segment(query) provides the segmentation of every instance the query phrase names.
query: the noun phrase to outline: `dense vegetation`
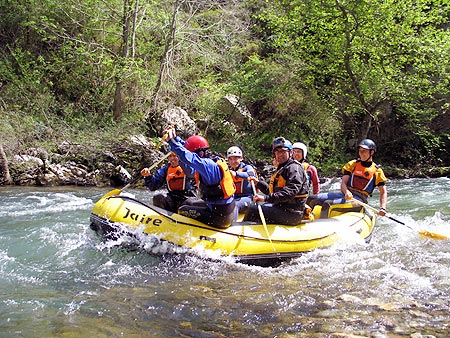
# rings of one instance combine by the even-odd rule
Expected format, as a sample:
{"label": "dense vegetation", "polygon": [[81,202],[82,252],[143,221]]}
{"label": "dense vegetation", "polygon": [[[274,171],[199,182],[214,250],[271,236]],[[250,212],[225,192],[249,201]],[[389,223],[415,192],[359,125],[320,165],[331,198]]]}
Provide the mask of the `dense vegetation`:
{"label": "dense vegetation", "polygon": [[[116,144],[127,135],[142,132],[149,137],[157,137],[161,126],[156,123],[163,109],[178,106],[186,110],[193,119],[203,121],[202,128],[220,152],[233,144],[241,145],[251,157],[268,157],[267,146],[274,136],[282,135],[294,141],[302,140],[310,146],[311,160],[321,168],[334,167],[347,159],[359,139],[369,137],[375,139],[380,149],[377,159],[386,164],[409,167],[427,163],[437,166],[450,166],[450,128],[450,36],[449,31],[450,7],[445,0],[250,0],[246,1],[230,0],[76,0],[4,0],[0,4],[0,142],[8,156],[28,147],[44,147],[50,150],[62,141],[85,145],[88,154],[94,149]],[[217,103],[226,94],[235,94],[250,110],[256,121],[242,134],[236,134],[224,123],[228,118]]]}

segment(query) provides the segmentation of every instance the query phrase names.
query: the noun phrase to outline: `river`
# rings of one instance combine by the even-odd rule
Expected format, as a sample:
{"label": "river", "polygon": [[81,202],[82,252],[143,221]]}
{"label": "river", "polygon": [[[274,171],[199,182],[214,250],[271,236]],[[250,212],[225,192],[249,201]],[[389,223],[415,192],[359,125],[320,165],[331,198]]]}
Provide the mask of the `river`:
{"label": "river", "polygon": [[[131,251],[102,240],[89,228],[89,216],[93,205],[108,189],[71,187],[55,188],[0,187],[0,337],[297,337],[450,337],[450,241],[420,237],[418,231],[424,229],[450,236],[450,180],[446,178],[393,180],[388,184],[389,198],[388,208],[394,217],[406,223],[402,225],[387,218],[379,218],[371,242],[367,244],[346,238],[333,247],[316,250],[277,267],[266,268],[234,263],[232,259],[214,260],[188,254],[171,255],[167,254],[152,255],[144,251]],[[129,189],[129,192],[144,200],[150,200],[150,191]],[[369,202],[377,207],[379,196],[375,194]],[[335,182],[326,188],[339,189]]]}

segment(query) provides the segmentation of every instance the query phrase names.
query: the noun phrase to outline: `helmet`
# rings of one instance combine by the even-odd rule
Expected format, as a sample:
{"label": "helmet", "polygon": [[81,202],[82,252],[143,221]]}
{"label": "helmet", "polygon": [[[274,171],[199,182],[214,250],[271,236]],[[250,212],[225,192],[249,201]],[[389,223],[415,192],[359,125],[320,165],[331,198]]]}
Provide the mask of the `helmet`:
{"label": "helmet", "polygon": [[299,149],[303,151],[303,158],[306,158],[307,156],[307,147],[304,143],[300,142],[295,142],[292,146],[293,149]]}
{"label": "helmet", "polygon": [[274,150],[281,147],[284,148],[286,150],[291,150],[293,149],[292,144],[291,142],[283,137],[276,137],[272,142],[272,151],[276,151]]}
{"label": "helmet", "polygon": [[186,149],[192,152],[194,152],[200,149],[202,149],[209,148],[209,144],[208,142],[203,136],[199,135],[193,135],[187,139],[184,145]]}
{"label": "helmet", "polygon": [[242,157],[243,155],[242,151],[239,147],[235,146],[231,146],[227,151],[227,158],[231,157],[232,156]]}
{"label": "helmet", "polygon": [[374,141],[370,139],[363,139],[358,145],[358,147],[361,147],[365,149],[372,150],[376,151],[376,145]]}

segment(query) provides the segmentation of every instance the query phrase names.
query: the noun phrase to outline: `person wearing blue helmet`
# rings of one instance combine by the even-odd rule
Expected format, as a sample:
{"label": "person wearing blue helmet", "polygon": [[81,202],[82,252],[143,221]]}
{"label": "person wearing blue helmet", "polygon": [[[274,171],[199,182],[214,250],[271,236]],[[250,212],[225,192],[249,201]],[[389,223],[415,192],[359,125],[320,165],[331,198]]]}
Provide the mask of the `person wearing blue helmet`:
{"label": "person wearing blue helmet", "polygon": [[[257,203],[263,203],[261,206],[266,222],[273,224],[297,225],[303,220],[306,199],[308,195],[309,185],[307,175],[299,162],[295,161],[292,157],[292,143],[283,137],[276,137],[272,143],[272,150],[277,166],[276,170],[270,179],[269,183],[258,180],[254,175],[248,178],[253,181],[258,189],[266,195],[255,195],[252,200]],[[243,221],[259,221],[260,217],[257,205],[252,205],[247,211]]]}

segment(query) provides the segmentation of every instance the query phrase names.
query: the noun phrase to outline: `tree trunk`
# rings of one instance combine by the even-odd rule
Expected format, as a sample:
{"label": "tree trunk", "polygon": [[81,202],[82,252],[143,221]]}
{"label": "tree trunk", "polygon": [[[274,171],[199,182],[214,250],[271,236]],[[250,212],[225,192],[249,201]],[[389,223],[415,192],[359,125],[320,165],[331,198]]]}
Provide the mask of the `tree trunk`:
{"label": "tree trunk", "polygon": [[[127,62],[129,51],[130,27],[132,8],[130,0],[124,0],[123,13],[123,17],[122,46],[122,50],[120,64],[123,65]],[[116,85],[113,106],[113,117],[116,121],[121,118],[123,102],[122,95],[123,80],[122,78],[123,74],[116,77]]]}
{"label": "tree trunk", "polygon": [[171,56],[174,51],[173,46],[175,39],[176,32],[177,26],[177,16],[180,8],[184,0],[177,0],[174,4],[174,8],[173,12],[171,25],[169,34],[165,42],[165,46],[163,55],[161,59],[160,67],[158,75],[157,83],[155,89],[153,97],[152,108],[154,114],[158,111],[158,99],[161,88],[166,76],[172,58]]}
{"label": "tree trunk", "polygon": [[0,184],[11,184],[12,182],[9,171],[7,158],[2,145],[0,145]]}

